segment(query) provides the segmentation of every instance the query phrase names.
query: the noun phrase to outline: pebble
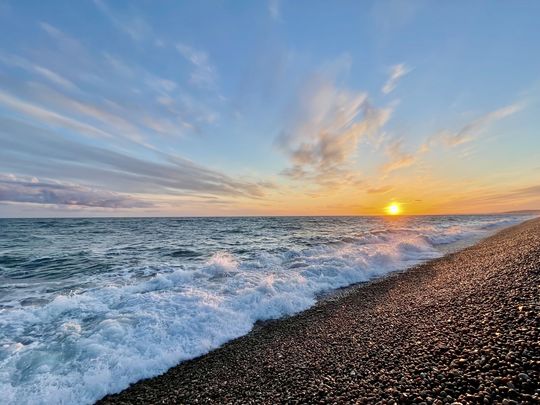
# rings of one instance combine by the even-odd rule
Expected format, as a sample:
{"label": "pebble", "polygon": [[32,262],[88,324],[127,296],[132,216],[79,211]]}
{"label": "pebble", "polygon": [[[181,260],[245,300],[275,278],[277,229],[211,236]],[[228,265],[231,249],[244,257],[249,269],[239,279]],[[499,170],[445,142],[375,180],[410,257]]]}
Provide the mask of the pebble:
{"label": "pebble", "polygon": [[536,404],[540,402],[540,361],[538,357],[540,330],[538,298],[540,294],[540,218],[502,231],[470,248],[373,282],[350,288],[338,298],[321,302],[313,308],[294,316],[266,324],[245,336],[230,342],[206,355],[180,364],[160,376],[138,382],[122,392],[104,397],[98,404],[150,404],[339,403],[430,403],[434,405],[470,403]]}

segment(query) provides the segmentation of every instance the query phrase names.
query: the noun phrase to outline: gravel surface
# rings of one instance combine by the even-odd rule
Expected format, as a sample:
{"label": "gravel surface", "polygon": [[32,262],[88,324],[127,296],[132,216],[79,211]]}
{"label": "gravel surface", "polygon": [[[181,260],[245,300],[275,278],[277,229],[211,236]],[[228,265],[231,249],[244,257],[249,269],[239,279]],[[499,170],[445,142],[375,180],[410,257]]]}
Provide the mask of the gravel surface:
{"label": "gravel surface", "polygon": [[423,403],[431,404],[466,403],[540,404],[540,218],[505,230],[465,250],[371,283],[355,287],[295,316],[257,326],[252,333],[231,342],[205,356],[182,363],[160,376],[139,382],[122,392],[102,399],[100,404],[169,403]]}

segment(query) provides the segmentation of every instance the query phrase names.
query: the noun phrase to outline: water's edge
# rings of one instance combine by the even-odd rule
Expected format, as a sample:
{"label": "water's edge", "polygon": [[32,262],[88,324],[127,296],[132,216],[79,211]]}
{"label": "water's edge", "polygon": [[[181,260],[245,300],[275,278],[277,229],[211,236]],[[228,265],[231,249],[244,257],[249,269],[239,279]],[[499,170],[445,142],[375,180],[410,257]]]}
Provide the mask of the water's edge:
{"label": "water's edge", "polygon": [[250,331],[244,335],[232,339],[219,346],[212,349],[208,352],[190,359],[178,363],[159,375],[142,379],[132,384],[128,387],[112,394],[117,394],[127,390],[132,386],[147,380],[158,378],[181,364],[198,360],[208,356],[218,350],[242,340],[251,335],[264,333],[265,329],[270,326],[276,325],[283,321],[291,318],[302,317],[306,313],[317,309],[317,307],[321,307],[330,302],[338,302],[350,295],[361,293],[362,290],[371,285],[383,282],[384,280],[395,277],[413,270],[421,266],[428,266],[432,262],[443,260],[466,249],[472,248],[476,245],[500,233],[522,225],[535,219],[533,218],[516,224],[495,229],[490,231],[484,235],[472,238],[465,243],[461,240],[451,243],[447,245],[443,256],[427,260],[413,265],[404,269],[398,270],[377,276],[370,280],[355,283],[324,292],[317,296],[317,300],[312,306],[301,311],[283,316],[279,318],[256,321]]}
{"label": "water's edge", "polygon": [[[31,259],[23,272],[4,244],[4,262],[0,262],[0,271],[13,263],[13,279],[21,288],[0,290],[8,292],[7,307],[0,306],[0,369],[0,390],[5,391],[6,403],[92,403],[107,394],[120,392],[134,382],[160,375],[176,365],[207,354],[245,335],[256,332],[268,322],[276,322],[356,291],[367,283],[372,283],[475,244],[512,225],[522,222],[527,218],[482,217],[450,218],[415,218],[387,224],[382,220],[361,218],[352,219],[318,218],[276,220],[258,219],[202,222],[127,220],[121,222],[89,220],[50,225],[47,221],[23,224],[29,236],[40,248],[47,239],[66,247],[65,255],[56,245],[38,255],[19,238]],[[95,261],[86,259],[88,247],[110,270],[96,273]],[[39,279],[47,267],[53,279],[44,284]],[[128,266],[134,258],[149,264],[144,267]],[[78,274],[81,264],[83,269],[90,264],[89,272]],[[40,290],[52,297],[46,302]],[[80,245],[84,255],[74,255]],[[201,261],[207,252],[211,253],[210,259]],[[32,270],[39,271],[34,282]],[[0,260],[3,253],[0,234]],[[195,237],[191,230],[204,234]]]}

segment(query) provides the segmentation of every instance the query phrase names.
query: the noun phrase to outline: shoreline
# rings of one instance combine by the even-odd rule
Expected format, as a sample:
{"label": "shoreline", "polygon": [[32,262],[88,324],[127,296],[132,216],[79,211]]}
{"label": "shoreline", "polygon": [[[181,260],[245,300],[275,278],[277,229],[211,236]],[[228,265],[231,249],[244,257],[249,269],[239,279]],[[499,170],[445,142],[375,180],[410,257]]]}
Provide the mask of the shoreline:
{"label": "shoreline", "polygon": [[122,392],[105,397],[97,403],[163,403],[318,402],[381,401],[440,403],[456,401],[476,403],[497,401],[535,403],[540,400],[538,344],[538,291],[540,283],[540,219],[534,219],[499,231],[474,245],[414,267],[367,282],[347,287],[323,298],[311,308],[292,316],[256,324],[250,333],[229,342],[205,355],[181,363],[159,376],[137,382]]}
{"label": "shoreline", "polygon": [[[411,270],[417,267],[428,264],[433,261],[443,259],[450,255],[457,253],[474,246],[506,229],[521,225],[529,219],[521,223],[493,230],[481,236],[475,236],[469,240],[460,240],[446,244],[441,248],[442,256],[428,260],[408,268],[393,271],[366,281],[363,281],[325,292],[317,297],[317,301],[314,307],[315,307],[327,300],[335,300],[352,293],[356,292],[358,288],[363,288],[370,284],[379,282],[385,279]],[[264,322],[271,322],[278,321],[283,318],[271,320]],[[298,314],[294,314],[290,316],[300,315]]]}

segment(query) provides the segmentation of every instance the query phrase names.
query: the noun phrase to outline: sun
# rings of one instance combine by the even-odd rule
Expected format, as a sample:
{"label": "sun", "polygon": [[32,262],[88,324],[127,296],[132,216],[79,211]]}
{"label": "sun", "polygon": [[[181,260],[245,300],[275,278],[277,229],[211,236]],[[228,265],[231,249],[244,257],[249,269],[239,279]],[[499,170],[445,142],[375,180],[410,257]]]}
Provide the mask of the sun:
{"label": "sun", "polygon": [[401,209],[399,204],[395,202],[393,202],[386,207],[385,210],[388,215],[396,215],[400,214]]}

